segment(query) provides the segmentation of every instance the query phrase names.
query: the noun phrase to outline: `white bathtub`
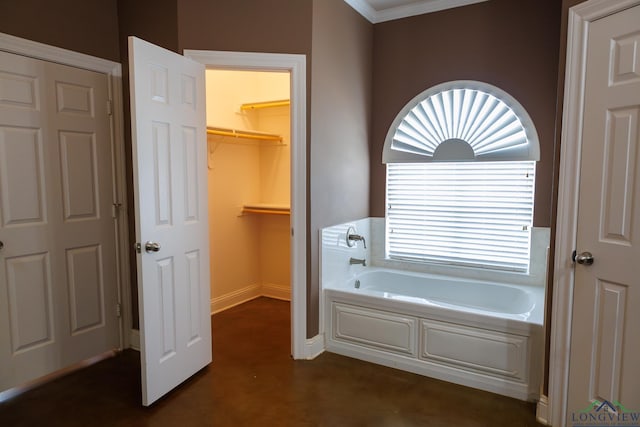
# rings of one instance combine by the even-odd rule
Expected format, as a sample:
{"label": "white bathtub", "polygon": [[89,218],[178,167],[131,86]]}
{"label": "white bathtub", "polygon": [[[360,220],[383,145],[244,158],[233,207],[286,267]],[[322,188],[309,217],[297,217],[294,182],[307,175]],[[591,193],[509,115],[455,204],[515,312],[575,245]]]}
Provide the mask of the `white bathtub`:
{"label": "white bathtub", "polygon": [[369,267],[358,274],[324,289],[324,308],[326,349],[333,352],[525,400],[533,400],[538,397],[543,353],[542,331],[544,298],[544,289],[539,286],[510,285]]}
{"label": "white bathtub", "polygon": [[[344,289],[354,288],[353,292],[360,295],[368,295],[381,298],[406,302],[477,314],[481,316],[490,316],[524,321],[541,325],[543,320],[544,291],[541,287],[531,286],[517,286],[480,281],[458,279],[439,276],[374,268],[365,270],[342,285]],[[359,288],[355,288],[356,279],[360,282]]]}

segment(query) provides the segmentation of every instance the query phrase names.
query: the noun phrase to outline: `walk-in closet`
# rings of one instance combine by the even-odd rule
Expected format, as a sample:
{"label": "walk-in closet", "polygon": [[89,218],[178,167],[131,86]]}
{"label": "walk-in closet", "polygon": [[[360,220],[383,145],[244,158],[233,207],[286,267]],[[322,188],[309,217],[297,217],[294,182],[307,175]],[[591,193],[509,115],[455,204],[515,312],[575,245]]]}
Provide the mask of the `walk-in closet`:
{"label": "walk-in closet", "polygon": [[285,72],[221,70],[206,70],[207,107],[207,133],[211,274],[211,310],[215,313],[260,296],[289,300],[291,296],[290,267],[290,74]]}

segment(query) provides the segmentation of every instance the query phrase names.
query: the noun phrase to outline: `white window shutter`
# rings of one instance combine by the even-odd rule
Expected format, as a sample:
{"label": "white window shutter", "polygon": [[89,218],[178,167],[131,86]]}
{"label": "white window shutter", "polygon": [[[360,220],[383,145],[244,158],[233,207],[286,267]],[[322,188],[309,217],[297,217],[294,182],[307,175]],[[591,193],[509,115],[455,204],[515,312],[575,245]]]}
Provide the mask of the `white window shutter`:
{"label": "white window shutter", "polygon": [[521,272],[529,272],[530,239],[533,216],[535,169],[535,161],[523,161],[509,162],[496,162],[428,163],[387,163],[386,253],[388,258],[405,260],[430,262]]}
{"label": "white window shutter", "polygon": [[[506,92],[494,86],[479,81],[450,81],[431,87],[415,97],[400,111],[388,131],[383,149],[383,163],[415,163],[447,161],[465,161],[472,160],[478,162],[539,160],[540,155],[538,136],[532,121],[523,106]],[[444,154],[441,149],[452,142],[461,142],[469,148],[464,151]]]}

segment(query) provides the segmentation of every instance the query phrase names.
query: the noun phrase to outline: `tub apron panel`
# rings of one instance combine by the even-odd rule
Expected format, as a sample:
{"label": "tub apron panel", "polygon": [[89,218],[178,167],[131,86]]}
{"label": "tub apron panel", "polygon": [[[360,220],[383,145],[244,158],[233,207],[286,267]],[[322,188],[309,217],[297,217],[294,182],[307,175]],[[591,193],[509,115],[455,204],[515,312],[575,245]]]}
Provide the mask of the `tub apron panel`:
{"label": "tub apron panel", "polygon": [[[502,293],[499,285],[491,284],[485,289],[478,288],[476,283],[461,283],[457,289],[455,281],[438,281],[431,290],[427,279],[419,284],[420,288],[413,292],[412,285],[420,277],[385,270],[383,275],[375,276],[375,270],[369,270],[366,275],[358,276],[340,289],[324,289],[324,311],[326,350],[340,354],[524,400],[535,400],[539,397],[543,346],[541,318],[543,305],[543,292],[524,288],[503,288],[508,290]],[[456,292],[470,292],[480,295],[487,289],[496,293],[485,299],[489,304],[470,306],[469,293],[462,296],[463,307],[456,305]],[[427,298],[433,294],[439,299],[434,302]],[[498,312],[496,308],[505,306],[504,312]],[[356,279],[361,285],[359,289],[354,286]]]}

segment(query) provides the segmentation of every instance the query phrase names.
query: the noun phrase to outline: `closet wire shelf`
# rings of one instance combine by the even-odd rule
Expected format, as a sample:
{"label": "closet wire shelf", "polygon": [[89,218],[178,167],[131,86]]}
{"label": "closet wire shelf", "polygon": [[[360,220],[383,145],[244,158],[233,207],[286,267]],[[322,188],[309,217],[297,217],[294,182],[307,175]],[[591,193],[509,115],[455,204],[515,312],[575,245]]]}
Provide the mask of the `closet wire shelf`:
{"label": "closet wire shelf", "polygon": [[229,137],[238,138],[266,141],[276,142],[283,143],[283,138],[279,135],[256,131],[240,130],[228,128],[216,127],[207,126],[207,134]]}
{"label": "closet wire shelf", "polygon": [[290,215],[290,207],[281,205],[261,204],[245,204],[242,208],[241,214],[261,214],[284,215]]}
{"label": "closet wire shelf", "polygon": [[243,111],[265,108],[277,107],[288,106],[290,105],[290,100],[287,99],[283,100],[278,100],[262,102],[245,103],[241,105],[240,109]]}

